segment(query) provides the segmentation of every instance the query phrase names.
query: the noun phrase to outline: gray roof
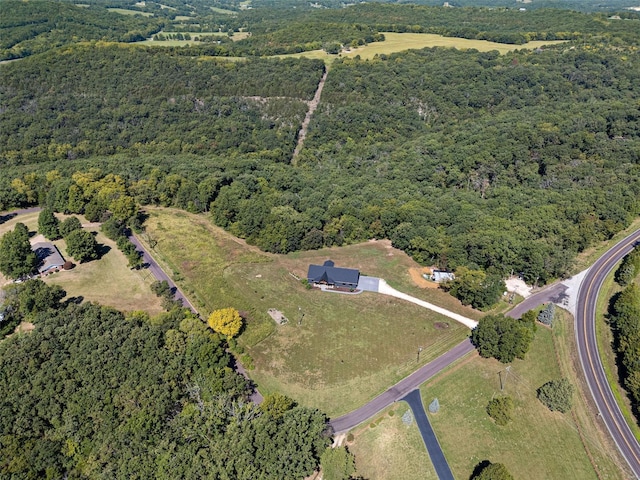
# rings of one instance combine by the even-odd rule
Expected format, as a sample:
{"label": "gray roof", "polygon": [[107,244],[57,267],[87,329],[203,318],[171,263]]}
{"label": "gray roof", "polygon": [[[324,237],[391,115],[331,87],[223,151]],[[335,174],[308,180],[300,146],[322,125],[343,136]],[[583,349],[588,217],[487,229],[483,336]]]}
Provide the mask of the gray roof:
{"label": "gray roof", "polygon": [[326,283],[330,285],[348,285],[357,286],[360,274],[357,269],[352,269],[336,267],[333,266],[333,262],[328,261],[323,265],[310,265],[309,268],[307,277],[309,282],[314,283]]}
{"label": "gray roof", "polygon": [[43,273],[54,268],[60,268],[64,265],[65,261],[57,248],[53,243],[47,242],[39,242],[32,245],[32,249],[36,254],[39,261],[38,270],[39,273]]}

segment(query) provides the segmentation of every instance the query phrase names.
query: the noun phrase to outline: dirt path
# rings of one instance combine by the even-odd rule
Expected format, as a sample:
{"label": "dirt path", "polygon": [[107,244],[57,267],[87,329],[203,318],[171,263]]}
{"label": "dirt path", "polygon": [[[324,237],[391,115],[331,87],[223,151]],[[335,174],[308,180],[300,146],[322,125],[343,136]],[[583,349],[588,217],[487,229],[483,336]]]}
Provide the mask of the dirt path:
{"label": "dirt path", "polygon": [[308,110],[298,135],[297,144],[292,157],[292,164],[295,165],[299,154],[303,146],[307,133],[311,118],[317,108],[328,73],[328,69],[325,69],[324,73],[319,83],[315,94],[312,100],[308,102]]}

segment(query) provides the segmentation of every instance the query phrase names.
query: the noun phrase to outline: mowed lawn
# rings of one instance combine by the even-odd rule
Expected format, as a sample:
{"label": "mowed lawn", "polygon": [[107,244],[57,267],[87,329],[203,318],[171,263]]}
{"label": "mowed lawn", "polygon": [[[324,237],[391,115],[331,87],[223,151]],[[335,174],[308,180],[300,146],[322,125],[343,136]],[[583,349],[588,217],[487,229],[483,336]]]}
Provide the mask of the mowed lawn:
{"label": "mowed lawn", "polygon": [[[240,339],[254,360],[255,369],[250,373],[263,393],[279,391],[292,397],[302,404],[317,407],[335,417],[360,406],[417,368],[417,351],[421,346],[420,365],[436,357],[464,339],[470,333],[464,326],[418,306],[387,296],[371,293],[348,295],[308,290],[295,277],[304,278],[310,263],[321,263],[330,257],[339,266],[361,269],[364,274],[384,277],[397,287],[477,319],[478,314],[463,306],[446,294],[432,289],[410,288],[408,269],[417,266],[411,259],[385,242],[369,242],[359,245],[282,256],[267,254],[246,244],[211,224],[208,218],[174,210],[153,208],[148,210],[147,237],[157,243],[155,251],[170,272],[177,273],[178,281],[195,300],[203,316],[217,308],[233,306],[248,313],[249,322]],[[271,308],[279,310],[289,319],[289,324],[277,326],[266,311]]]}
{"label": "mowed lawn", "polygon": [[402,421],[402,416],[411,409],[404,401],[393,405],[366,423],[351,432],[354,438],[352,442],[346,442],[347,449],[356,456],[356,472],[359,477],[370,479],[437,480],[437,476],[428,456],[418,428],[414,420],[408,425]]}
{"label": "mowed lawn", "polygon": [[[96,240],[103,248],[104,254],[100,259],[76,265],[74,269],[51,274],[43,278],[44,282],[60,285],[67,293],[67,297],[81,297],[86,301],[92,301],[124,311],[143,310],[153,315],[162,312],[160,301],[150,290],[150,284],[155,280],[149,272],[143,269],[139,271],[131,270],[127,265],[128,261],[113,242],[100,233],[98,227],[87,228],[96,233]],[[38,213],[17,216],[0,225],[0,235],[12,230],[18,222],[24,223],[35,236],[37,232]],[[61,239],[53,242],[58,248],[65,259],[69,259],[65,242]],[[59,219],[64,219],[65,215],[58,215]],[[82,223],[87,221],[80,216]]]}
{"label": "mowed lawn", "polygon": [[[385,40],[381,42],[373,42],[364,46],[343,51],[339,56],[346,57],[352,57],[359,56],[363,59],[372,59],[377,55],[390,54],[411,49],[418,49],[436,47],[448,47],[462,50],[473,49],[483,52],[496,50],[503,54],[516,49],[534,49],[553,44],[564,43],[564,41],[534,41],[521,45],[504,44],[482,40],[473,40],[454,37],[446,37],[434,34],[416,33],[400,33],[384,32]],[[282,56],[304,57],[329,60],[336,57],[336,55],[330,55],[321,50],[313,51]]]}
{"label": "mowed lawn", "polygon": [[[566,376],[575,385],[582,384],[576,357],[571,315],[561,312],[561,322],[553,331],[539,326],[532,348],[525,359],[513,361],[508,377],[505,371],[506,365],[491,359],[484,359],[473,353],[421,387],[421,393],[425,407],[437,397],[440,402],[440,412],[428,415],[455,478],[468,478],[476,465],[484,460],[504,463],[515,479],[624,479],[622,461],[587,401],[584,390],[574,393],[574,405],[572,411],[566,414],[550,411],[536,399],[536,389],[549,380]],[[405,474],[398,476],[398,471],[380,470],[381,474],[374,477],[379,480],[432,478],[418,472],[427,453],[421,439],[406,435],[412,444],[407,446],[400,442],[381,442],[376,439],[398,434],[398,427],[385,419],[375,428],[386,431],[361,435],[366,426],[354,430],[355,440],[351,450],[364,456],[364,462],[401,456],[407,451],[420,451],[423,457],[413,456],[406,459]],[[515,419],[505,427],[498,427],[486,413],[486,406],[491,399],[502,394],[510,395],[515,403]],[[501,391],[499,372],[503,379],[505,391]],[[370,471],[365,464],[362,474]]]}

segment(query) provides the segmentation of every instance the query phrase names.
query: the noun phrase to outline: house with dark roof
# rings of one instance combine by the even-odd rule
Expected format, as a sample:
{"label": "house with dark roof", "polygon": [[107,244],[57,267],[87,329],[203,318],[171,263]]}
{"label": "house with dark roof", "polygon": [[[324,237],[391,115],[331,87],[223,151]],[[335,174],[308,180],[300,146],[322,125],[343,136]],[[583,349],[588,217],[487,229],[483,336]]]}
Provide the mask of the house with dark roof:
{"label": "house with dark roof", "polygon": [[335,267],[333,261],[328,260],[322,265],[309,265],[307,278],[310,284],[324,285],[337,287],[356,288],[358,284],[360,275],[359,270],[339,267]]}
{"label": "house with dark roof", "polygon": [[65,262],[57,247],[53,243],[47,242],[39,242],[32,245],[32,249],[35,253],[39,262],[38,267],[38,273],[43,274],[56,269],[61,269]]}

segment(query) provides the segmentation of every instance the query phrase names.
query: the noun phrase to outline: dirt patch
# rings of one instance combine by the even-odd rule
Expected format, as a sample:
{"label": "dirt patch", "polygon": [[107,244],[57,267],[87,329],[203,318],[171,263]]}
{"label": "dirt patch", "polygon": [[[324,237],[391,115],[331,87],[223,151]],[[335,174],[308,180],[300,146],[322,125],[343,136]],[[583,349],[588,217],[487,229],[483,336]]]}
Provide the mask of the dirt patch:
{"label": "dirt patch", "polygon": [[34,330],[35,329],[35,325],[33,323],[29,322],[22,322],[16,327],[15,331],[16,333],[23,332],[30,332]]}
{"label": "dirt patch", "polygon": [[436,322],[434,325],[435,328],[439,330],[444,330],[449,328],[450,326],[448,323],[444,322]]}
{"label": "dirt patch", "polygon": [[421,288],[438,288],[439,286],[436,282],[428,281],[421,275],[426,274],[431,274],[433,268],[429,267],[423,267],[421,268],[409,268],[409,273],[411,278],[416,285]]}
{"label": "dirt patch", "polygon": [[268,309],[268,313],[274,321],[280,325],[282,325],[288,323],[288,320],[281,311],[278,310],[273,308],[269,308],[271,309]]}

